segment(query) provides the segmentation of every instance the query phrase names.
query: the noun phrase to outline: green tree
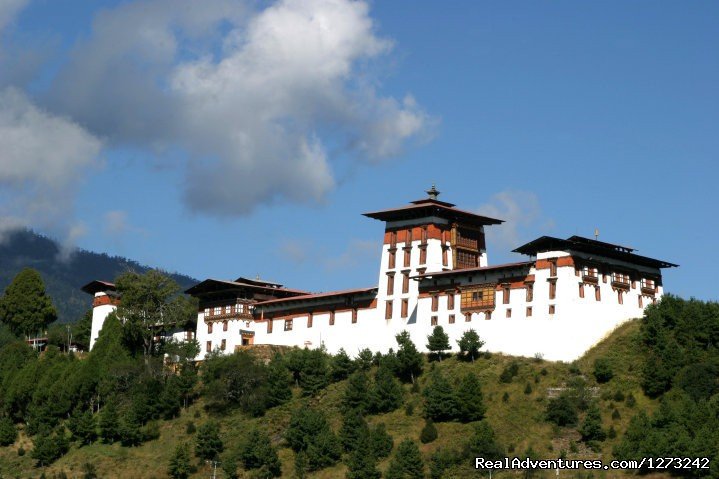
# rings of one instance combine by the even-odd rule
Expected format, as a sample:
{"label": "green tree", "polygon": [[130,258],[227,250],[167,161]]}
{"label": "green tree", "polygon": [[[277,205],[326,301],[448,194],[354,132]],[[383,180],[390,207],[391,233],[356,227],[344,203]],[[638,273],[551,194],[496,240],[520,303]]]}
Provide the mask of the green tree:
{"label": "green tree", "polygon": [[375,375],[374,385],[370,391],[369,402],[369,410],[373,413],[384,413],[394,411],[402,405],[403,395],[402,386],[392,374],[389,368],[381,364]]}
{"label": "green tree", "polygon": [[185,443],[177,446],[169,462],[168,469],[168,475],[173,479],[187,479],[192,472],[191,460],[188,445]]}
{"label": "green tree", "polygon": [[424,397],[424,409],[425,417],[436,422],[451,421],[457,418],[459,413],[455,391],[450,383],[438,368],[430,373],[429,380],[422,393]]}
{"label": "green tree", "polygon": [[366,373],[362,370],[360,370],[355,372],[349,377],[345,391],[342,398],[342,405],[344,410],[359,410],[363,412],[367,409],[370,403],[370,393],[371,393],[369,381]]}
{"label": "green tree", "polygon": [[427,419],[425,425],[422,430],[420,434],[420,441],[424,444],[430,443],[437,439],[438,435],[438,432],[434,423],[431,419]]}
{"label": "green tree", "polygon": [[371,445],[369,433],[365,430],[357,439],[354,450],[351,453],[347,462],[348,470],[346,476],[347,479],[379,479],[382,475],[377,469],[377,460]]}
{"label": "green tree", "polygon": [[606,434],[602,427],[601,412],[598,405],[595,403],[590,406],[587,412],[586,416],[579,429],[583,441],[601,441],[606,438]]}
{"label": "green tree", "polygon": [[491,460],[501,459],[504,455],[503,450],[496,440],[494,431],[486,421],[482,421],[474,426],[472,434],[467,442],[464,446],[464,454],[465,458],[482,457]]}
{"label": "green tree", "polygon": [[48,465],[58,459],[67,452],[69,445],[65,435],[64,429],[60,428],[51,434],[49,431],[37,435],[34,441],[34,447],[30,457],[36,460],[37,466],[43,467]]}
{"label": "green tree", "polygon": [[4,417],[0,417],[0,447],[5,447],[13,444],[17,440],[18,434],[17,429],[10,418],[6,416],[2,416]]}
{"label": "green tree", "polygon": [[292,398],[291,384],[292,376],[283,361],[281,355],[275,355],[275,357],[270,361],[267,374],[267,408],[274,407],[283,404]]}
{"label": "green tree", "polygon": [[378,458],[383,458],[389,456],[394,444],[393,438],[388,434],[384,423],[379,423],[374,427],[370,429],[370,441],[373,454]]}
{"label": "green tree", "polygon": [[95,441],[97,435],[95,418],[90,410],[86,410],[82,411],[80,408],[76,408],[70,417],[67,424],[74,438],[78,441],[80,445],[88,445]]}
{"label": "green tree", "polygon": [[609,381],[614,375],[610,360],[607,358],[599,358],[595,360],[594,365],[593,374],[598,383],[605,383]]}
{"label": "green tree", "polygon": [[434,326],[433,332],[427,338],[428,342],[426,346],[429,351],[433,354],[441,361],[443,355],[445,351],[450,349],[449,338],[448,334],[444,332],[443,326]]}
{"label": "green tree", "polygon": [[308,469],[313,471],[325,468],[335,464],[339,461],[342,451],[342,447],[337,436],[329,427],[311,440],[307,449]]}
{"label": "green tree", "polygon": [[355,365],[351,358],[350,358],[342,347],[335,356],[333,356],[331,363],[331,373],[332,381],[337,382],[346,379],[355,369]]}
{"label": "green tree", "polygon": [[457,341],[460,351],[461,357],[465,358],[469,357],[473,363],[478,356],[481,348],[485,343],[480,338],[478,334],[475,330],[471,329],[464,332],[460,339]]}
{"label": "green tree", "polygon": [[416,443],[409,439],[400,443],[387,471],[386,479],[420,479],[424,478],[424,465],[420,451]]}
{"label": "green tree", "polygon": [[573,426],[577,424],[578,418],[576,409],[574,404],[567,394],[563,394],[558,397],[550,399],[547,404],[546,413],[547,420],[556,424],[559,426]]}
{"label": "green tree", "polygon": [[367,371],[372,367],[374,358],[374,354],[372,352],[369,348],[365,348],[359,352],[356,359],[357,367],[362,370]]}
{"label": "green tree", "polygon": [[46,294],[42,276],[34,269],[26,268],[16,275],[0,300],[0,322],[7,324],[15,335],[32,335],[42,331],[57,318],[57,312],[50,297]]}
{"label": "green tree", "polygon": [[480,382],[476,374],[469,371],[461,380],[458,386],[456,395],[458,410],[458,417],[463,423],[481,420],[484,416],[486,409],[483,400],[483,396]]}
{"label": "green tree", "polygon": [[285,438],[292,449],[296,452],[307,450],[312,440],[319,435],[331,431],[324,413],[310,407],[303,406],[293,411],[291,416],[289,425],[285,433]]}
{"label": "green tree", "polygon": [[281,464],[276,449],[272,446],[270,438],[266,433],[254,428],[246,435],[240,445],[239,452],[239,458],[246,470],[262,469],[268,473],[270,477],[279,477],[281,474]]}
{"label": "green tree", "polygon": [[197,432],[195,448],[195,455],[202,460],[216,460],[219,458],[219,454],[224,450],[224,446],[219,434],[219,424],[213,421],[208,421],[199,428]]}
{"label": "green tree", "polygon": [[120,439],[120,425],[116,407],[113,402],[108,402],[99,415],[99,422],[100,436],[105,443],[112,443]]}
{"label": "green tree", "polygon": [[412,341],[407,331],[403,331],[395,336],[398,344],[398,350],[396,354],[397,362],[397,373],[400,379],[406,382],[415,382],[415,378],[421,374],[423,369],[423,358]]}
{"label": "green tree", "polygon": [[343,418],[342,425],[340,429],[339,436],[341,443],[345,452],[350,452],[356,449],[359,438],[363,436],[368,436],[369,430],[367,423],[361,413],[356,408],[343,413]]}

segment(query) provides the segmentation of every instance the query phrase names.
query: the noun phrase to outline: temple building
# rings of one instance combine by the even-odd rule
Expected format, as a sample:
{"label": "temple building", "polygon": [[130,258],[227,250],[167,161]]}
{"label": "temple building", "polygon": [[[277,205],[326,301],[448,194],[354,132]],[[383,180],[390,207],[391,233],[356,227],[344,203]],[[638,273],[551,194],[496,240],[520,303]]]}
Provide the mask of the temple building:
{"label": "temple building", "polygon": [[[488,351],[520,356],[539,356],[551,360],[573,361],[626,320],[642,316],[644,308],[660,299],[663,290],[661,269],[678,265],[636,254],[632,248],[577,236],[564,239],[544,236],[515,249],[526,261],[490,266],[486,252],[485,227],[499,227],[504,221],[465,211],[438,199],[439,192],[432,186],[427,197],[396,208],[364,214],[385,224],[377,284],[364,288],[316,294],[257,279],[238,278],[234,281],[208,279],[185,291],[200,300],[196,337],[201,346],[200,361],[206,353],[218,349],[229,353],[244,346],[267,344],[315,348],[323,346],[332,354],[343,348],[351,356],[365,348],[383,352],[396,347],[395,335],[406,329],[419,350],[426,350],[427,337],[438,324],[444,328],[455,351],[461,334],[472,328],[479,333]],[[106,283],[94,282],[84,288],[95,295],[96,309],[113,305],[112,291]],[[98,309],[98,325],[108,312]],[[93,313],[93,340],[95,336],[95,317]]]}

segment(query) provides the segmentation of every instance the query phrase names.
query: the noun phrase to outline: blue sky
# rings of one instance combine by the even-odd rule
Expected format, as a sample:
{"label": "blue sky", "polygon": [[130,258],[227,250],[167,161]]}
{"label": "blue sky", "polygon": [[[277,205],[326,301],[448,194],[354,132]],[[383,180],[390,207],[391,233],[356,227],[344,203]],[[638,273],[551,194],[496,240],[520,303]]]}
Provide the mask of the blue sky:
{"label": "blue sky", "polygon": [[202,279],[258,275],[297,288],[321,291],[376,284],[382,223],[362,217],[360,213],[395,206],[420,198],[433,182],[448,202],[507,220],[490,235],[489,263],[519,260],[510,250],[541,235],[592,235],[598,227],[601,239],[635,247],[639,253],[682,265],[664,273],[667,291],[716,301],[717,188],[719,143],[719,5],[715,2],[352,2],[345,0],[286,0],[282,2],[155,0],[112,2],[0,0],[0,145],[0,211],[3,229],[27,225],[82,248],[119,255]]}

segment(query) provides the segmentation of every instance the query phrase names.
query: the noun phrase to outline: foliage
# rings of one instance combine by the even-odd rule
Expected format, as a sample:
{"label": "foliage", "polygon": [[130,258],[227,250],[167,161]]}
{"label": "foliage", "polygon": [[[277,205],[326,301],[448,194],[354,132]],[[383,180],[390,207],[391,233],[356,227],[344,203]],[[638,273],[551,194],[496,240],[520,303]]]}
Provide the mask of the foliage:
{"label": "foliage", "polygon": [[610,360],[607,358],[599,358],[595,360],[594,365],[593,374],[598,383],[605,383],[612,379],[614,374]]}
{"label": "foliage", "polygon": [[211,411],[219,413],[237,407],[254,415],[261,415],[264,411],[268,404],[268,368],[248,352],[244,351],[238,351],[230,355],[224,355],[220,353],[208,354],[202,366],[205,399],[207,408]]}
{"label": "foliage", "polygon": [[365,436],[369,437],[369,428],[362,414],[357,409],[352,409],[343,414],[343,419],[341,428],[339,434],[340,441],[345,452],[350,452],[356,449],[359,439]]}
{"label": "foliage", "polygon": [[302,349],[296,348],[286,355],[286,363],[288,368],[292,374],[296,384],[301,387],[304,396],[313,396],[326,387],[330,381],[329,357],[323,349]]}
{"label": "foliage", "polygon": [[444,376],[439,369],[435,369],[430,375],[428,383],[423,390],[424,402],[424,411],[425,417],[437,422],[450,421],[456,419],[459,415],[459,409],[455,392],[451,384]]}
{"label": "foliage", "polygon": [[88,445],[95,441],[97,437],[96,424],[95,417],[89,409],[84,411],[76,407],[68,421],[67,425],[72,434],[74,439],[78,441],[80,445]]}
{"label": "foliage", "polygon": [[576,425],[578,421],[577,411],[574,404],[567,394],[562,394],[556,398],[553,398],[548,401],[546,409],[546,419],[551,422],[563,427]]}
{"label": "foliage", "polygon": [[184,443],[177,446],[169,462],[168,469],[168,475],[173,479],[187,479],[192,472],[191,460],[189,450],[189,446],[185,443]]}
{"label": "foliage", "polygon": [[4,417],[0,417],[0,447],[3,447],[11,445],[17,440],[18,434],[17,429],[10,418],[6,416],[2,416]]}
{"label": "foliage", "polygon": [[331,377],[334,382],[340,381],[345,379],[356,369],[355,364],[347,354],[343,348],[341,348],[336,355],[332,357],[331,364]]}
{"label": "foliage", "polygon": [[461,380],[457,388],[456,399],[458,411],[458,419],[463,423],[481,420],[484,416],[486,409],[483,400],[483,396],[480,383],[477,375],[469,371]]}
{"label": "foliage", "polygon": [[388,434],[384,423],[378,423],[374,428],[370,428],[370,440],[372,452],[377,458],[383,458],[389,456],[394,444],[393,438]]}
{"label": "foliage", "polygon": [[263,469],[272,477],[279,477],[281,474],[281,464],[276,450],[272,445],[268,435],[255,428],[250,430],[244,437],[239,450],[239,458],[246,470]]}
{"label": "foliage", "polygon": [[38,467],[46,466],[58,459],[67,452],[69,445],[65,435],[64,429],[60,428],[51,433],[47,430],[42,434],[38,434],[34,441],[34,447],[30,456],[35,460]]}
{"label": "foliage", "polygon": [[374,355],[369,348],[365,348],[359,352],[357,357],[355,361],[359,369],[366,371],[370,369],[373,365]]}
{"label": "foliage", "polygon": [[348,470],[346,476],[347,479],[379,479],[382,475],[377,469],[377,459],[372,449],[369,433],[365,429],[357,438],[353,449],[347,461]]}
{"label": "foliage", "polygon": [[342,398],[342,407],[346,410],[358,410],[364,412],[368,408],[370,400],[370,387],[367,375],[363,370],[360,370],[355,372],[349,377],[344,394]]}
{"label": "foliage", "polygon": [[403,398],[403,393],[402,386],[393,375],[388,367],[381,365],[376,371],[374,385],[369,396],[369,411],[373,413],[385,413],[393,411],[401,406]]}
{"label": "foliage", "polygon": [[324,413],[309,407],[301,407],[293,412],[285,436],[289,446],[298,453],[302,451],[306,454],[308,470],[312,471],[324,468],[336,463],[341,456],[342,448],[340,441],[331,429]]}
{"label": "foliage", "polygon": [[519,365],[517,361],[513,361],[505,367],[500,375],[499,380],[502,383],[511,383],[513,379],[518,373]]}
{"label": "foliage", "polygon": [[425,426],[422,429],[420,435],[420,441],[424,444],[430,443],[437,439],[438,435],[438,432],[434,423],[430,418],[425,422]]}
{"label": "foliage", "polygon": [[110,401],[103,409],[100,414],[98,424],[100,432],[100,436],[105,443],[112,443],[120,439],[120,425],[116,407],[114,403]]}
{"label": "foliage", "polygon": [[482,457],[491,460],[496,460],[504,457],[504,451],[495,438],[495,433],[489,424],[485,421],[481,421],[473,427],[473,432],[466,444],[464,446],[464,458]]}
{"label": "foliage", "polygon": [[274,407],[283,404],[292,398],[291,383],[292,377],[283,360],[280,355],[275,355],[269,364],[267,375],[267,399],[266,404],[268,408]]}
{"label": "foliage", "polygon": [[606,435],[602,427],[601,412],[598,405],[595,403],[590,406],[587,412],[586,416],[579,429],[583,441],[601,441],[605,439]]}
{"label": "foliage", "polygon": [[473,328],[464,332],[460,339],[457,341],[460,351],[460,358],[465,359],[469,358],[473,362],[479,355],[480,348],[485,344],[480,338],[478,334]]}
{"label": "foliage", "polygon": [[441,361],[444,351],[450,350],[449,337],[444,331],[443,327],[438,325],[434,327],[433,331],[427,338],[428,342],[426,346],[429,351],[430,351],[431,355],[437,357]]}
{"label": "foliage", "polygon": [[421,374],[423,369],[423,358],[412,341],[407,331],[403,331],[395,336],[398,344],[398,350],[396,354],[397,362],[397,369],[396,373],[400,379],[406,382],[415,382],[415,378]]}
{"label": "foliage", "polygon": [[219,454],[224,450],[224,446],[219,434],[219,424],[213,421],[209,421],[199,427],[196,435],[195,454],[200,460],[216,460],[219,458]]}
{"label": "foliage", "polygon": [[409,438],[400,443],[387,471],[386,479],[398,479],[402,478],[413,479],[420,479],[424,478],[424,463],[418,447],[416,443]]}
{"label": "foliage", "polygon": [[6,324],[15,335],[29,335],[37,333],[43,330],[57,318],[57,312],[50,297],[46,294],[44,284],[39,272],[33,269],[27,268],[17,274],[10,285],[6,289],[4,294],[0,300],[0,321]]}

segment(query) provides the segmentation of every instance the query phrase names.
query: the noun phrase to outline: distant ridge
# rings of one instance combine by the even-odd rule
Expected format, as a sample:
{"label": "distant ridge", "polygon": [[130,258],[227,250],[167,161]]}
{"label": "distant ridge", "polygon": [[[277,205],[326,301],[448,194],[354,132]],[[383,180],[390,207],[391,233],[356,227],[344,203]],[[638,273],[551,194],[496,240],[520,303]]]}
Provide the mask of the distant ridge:
{"label": "distant ridge", "polygon": [[[91,306],[91,301],[87,294],[80,291],[80,287],[94,279],[113,280],[121,273],[130,270],[142,272],[152,269],[127,258],[79,250],[75,250],[68,261],[59,261],[60,246],[53,240],[29,230],[19,230],[8,234],[4,241],[0,243],[0,293],[4,291],[18,272],[27,267],[33,268],[39,271],[45,283],[46,288],[58,311],[58,322],[64,323],[77,321]],[[197,280],[188,276],[179,274],[169,274],[184,289],[196,284]]]}

